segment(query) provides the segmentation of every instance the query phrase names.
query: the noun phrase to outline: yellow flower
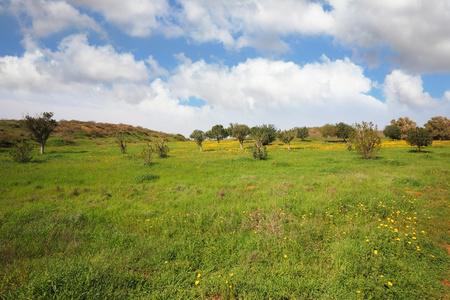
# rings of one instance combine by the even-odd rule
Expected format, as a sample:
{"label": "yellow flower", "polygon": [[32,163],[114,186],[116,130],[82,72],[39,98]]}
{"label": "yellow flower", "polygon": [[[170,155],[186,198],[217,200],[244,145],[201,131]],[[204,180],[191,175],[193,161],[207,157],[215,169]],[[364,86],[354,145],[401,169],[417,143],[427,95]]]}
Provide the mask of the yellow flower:
{"label": "yellow flower", "polygon": [[235,273],[231,273],[230,276],[233,276],[234,274]]}
{"label": "yellow flower", "polygon": [[380,274],[380,278],[383,278],[385,276],[381,275]]}
{"label": "yellow flower", "polygon": [[376,250],[374,250],[374,254],[377,255],[378,253],[378,251]]}
{"label": "yellow flower", "polygon": [[358,294],[362,293],[358,290],[355,292]]}
{"label": "yellow flower", "polygon": [[287,258],[287,255],[284,255],[284,258]]}
{"label": "yellow flower", "polygon": [[393,283],[389,281],[388,282],[388,286],[393,286]]}
{"label": "yellow flower", "polygon": [[200,272],[197,276],[198,278],[202,276],[201,275]]}
{"label": "yellow flower", "polygon": [[199,284],[199,280],[197,280],[196,282],[195,280],[195,285],[198,285]]}

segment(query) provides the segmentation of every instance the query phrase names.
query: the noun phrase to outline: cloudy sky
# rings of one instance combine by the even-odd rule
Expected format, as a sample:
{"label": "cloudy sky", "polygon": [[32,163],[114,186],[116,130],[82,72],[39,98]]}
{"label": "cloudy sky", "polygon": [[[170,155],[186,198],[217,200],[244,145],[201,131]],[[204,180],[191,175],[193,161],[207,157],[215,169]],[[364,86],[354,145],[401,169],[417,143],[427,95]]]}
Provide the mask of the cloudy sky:
{"label": "cloudy sky", "polygon": [[450,116],[450,1],[444,0],[119,0],[0,0],[0,119],[21,119],[23,115],[51,111],[56,119],[92,121],[138,125],[155,130],[188,135],[195,129],[207,130],[216,124],[243,123],[249,125],[273,124],[281,130],[299,126],[321,126],[327,123],[372,121],[382,129],[391,119],[408,116],[421,125],[434,116]]}

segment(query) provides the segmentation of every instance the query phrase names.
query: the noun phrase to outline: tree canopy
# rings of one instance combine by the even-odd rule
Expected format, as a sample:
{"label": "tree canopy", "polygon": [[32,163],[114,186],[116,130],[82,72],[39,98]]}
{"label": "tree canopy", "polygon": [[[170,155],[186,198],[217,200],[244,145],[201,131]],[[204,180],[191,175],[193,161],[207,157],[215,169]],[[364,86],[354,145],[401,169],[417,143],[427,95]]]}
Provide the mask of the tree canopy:
{"label": "tree canopy", "polygon": [[247,125],[243,124],[234,123],[230,123],[229,132],[230,130],[230,135],[234,137],[239,141],[240,147],[242,150],[243,148],[243,142],[246,137],[250,134],[250,129]]}
{"label": "tree canopy", "polygon": [[41,147],[41,154],[44,154],[44,149],[46,142],[50,135],[54,130],[57,126],[57,122],[53,119],[52,120],[53,114],[52,112],[43,112],[42,114],[34,117],[27,115],[24,118],[24,122],[25,126],[30,133],[30,138],[35,141],[39,143]]}
{"label": "tree canopy", "polygon": [[412,146],[416,146],[418,147],[418,151],[416,152],[421,152],[421,147],[426,147],[432,144],[433,140],[433,139],[429,131],[424,128],[420,127],[416,127],[409,130],[407,134],[406,141],[406,142]]}

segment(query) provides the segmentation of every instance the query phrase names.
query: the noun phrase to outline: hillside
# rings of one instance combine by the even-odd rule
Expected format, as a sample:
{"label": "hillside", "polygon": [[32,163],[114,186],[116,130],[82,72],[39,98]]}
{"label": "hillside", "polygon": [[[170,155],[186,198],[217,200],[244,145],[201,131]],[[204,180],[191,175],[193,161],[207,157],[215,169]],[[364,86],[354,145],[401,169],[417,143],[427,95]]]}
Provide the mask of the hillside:
{"label": "hillside", "polygon": [[[72,121],[61,120],[51,137],[58,140],[63,143],[71,143],[77,140],[100,138],[108,138],[113,137],[116,132],[120,131],[124,132],[131,140],[144,141],[150,141],[157,138],[163,138],[181,141],[185,140],[185,137],[179,134],[175,135],[148,129],[138,126],[134,126],[122,124],[99,123],[92,121],[82,121],[70,120]],[[10,147],[14,141],[30,138],[26,129],[20,120],[0,120],[0,147]]]}

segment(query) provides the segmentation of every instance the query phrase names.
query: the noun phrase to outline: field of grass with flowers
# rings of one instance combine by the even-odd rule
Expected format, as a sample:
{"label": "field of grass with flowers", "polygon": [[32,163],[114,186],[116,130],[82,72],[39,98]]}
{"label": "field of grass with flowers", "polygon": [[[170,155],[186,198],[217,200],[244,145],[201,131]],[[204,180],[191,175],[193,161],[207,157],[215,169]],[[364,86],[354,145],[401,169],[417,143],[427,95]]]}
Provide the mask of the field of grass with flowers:
{"label": "field of grass with flowers", "polygon": [[48,146],[46,155],[35,153],[32,163],[18,164],[9,159],[8,149],[0,148],[0,299],[409,299],[450,299],[449,219],[450,205],[450,141],[436,141],[421,154],[401,141],[384,141],[377,160],[362,160],[343,143],[328,143],[319,139],[304,142],[295,140],[289,150],[278,141],[268,147],[268,160],[253,160],[250,150],[254,142],[247,140],[242,151],[235,140],[205,141],[202,153],[194,142],[168,142],[170,156],[164,159],[154,156],[152,164],[146,165],[140,156],[144,143],[129,143],[127,154],[122,154],[112,139],[75,140],[71,145]]}

